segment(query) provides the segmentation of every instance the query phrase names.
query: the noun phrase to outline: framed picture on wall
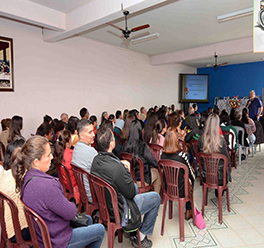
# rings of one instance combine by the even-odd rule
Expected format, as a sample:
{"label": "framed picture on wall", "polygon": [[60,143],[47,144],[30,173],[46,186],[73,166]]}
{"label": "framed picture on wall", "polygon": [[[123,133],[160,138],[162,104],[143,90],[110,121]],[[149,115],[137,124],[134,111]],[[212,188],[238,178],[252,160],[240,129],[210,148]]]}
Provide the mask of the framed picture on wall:
{"label": "framed picture on wall", "polygon": [[4,37],[0,37],[0,91],[14,91],[14,81],[13,62],[13,39]]}

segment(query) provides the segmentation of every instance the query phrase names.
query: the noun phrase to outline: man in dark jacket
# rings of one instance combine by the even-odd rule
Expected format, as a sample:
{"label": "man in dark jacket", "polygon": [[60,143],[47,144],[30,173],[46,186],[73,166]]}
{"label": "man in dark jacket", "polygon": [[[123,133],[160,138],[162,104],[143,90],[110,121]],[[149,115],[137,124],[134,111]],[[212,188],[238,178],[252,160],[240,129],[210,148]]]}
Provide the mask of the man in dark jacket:
{"label": "man in dark jacket", "polygon": [[[121,161],[111,152],[115,147],[115,141],[113,133],[108,127],[104,126],[98,129],[96,141],[97,147],[100,152],[94,159],[92,164],[91,173],[99,177],[112,185],[117,192],[119,209],[122,218],[124,210],[123,209],[123,204],[122,195],[129,200],[134,200],[142,216],[144,213],[144,218],[140,230],[140,236],[142,247],[150,248],[152,246],[152,242],[147,237],[147,235],[152,235],[158,211],[160,204],[160,196],[156,192],[152,192],[141,194],[136,194],[136,186],[133,181],[132,177],[129,171],[130,167],[128,161]],[[136,236],[132,243],[133,247],[138,247],[138,240]],[[113,219],[113,213],[109,212],[110,215]]]}

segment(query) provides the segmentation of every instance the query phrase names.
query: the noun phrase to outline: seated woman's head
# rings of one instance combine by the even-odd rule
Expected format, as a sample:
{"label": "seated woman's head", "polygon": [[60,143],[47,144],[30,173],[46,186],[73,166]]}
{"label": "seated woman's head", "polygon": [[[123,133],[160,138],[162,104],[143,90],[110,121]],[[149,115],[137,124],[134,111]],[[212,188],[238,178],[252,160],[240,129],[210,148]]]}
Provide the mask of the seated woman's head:
{"label": "seated woman's head", "polygon": [[36,134],[37,135],[43,136],[47,138],[47,139],[51,141],[53,138],[53,130],[51,124],[47,123],[48,122],[43,122],[38,128]]}
{"label": "seated woman's head", "polygon": [[17,139],[19,140],[15,140],[9,143],[7,146],[4,159],[3,166],[5,170],[9,170],[11,167],[11,158],[12,154],[16,148],[20,147],[21,148],[25,142],[24,139]]}
{"label": "seated woman's head", "polygon": [[75,116],[71,116],[68,121],[68,129],[71,133],[72,134],[78,133],[77,132],[77,125],[79,121],[79,118]]}
{"label": "seated woman's head", "polygon": [[163,147],[163,152],[168,153],[177,153],[180,149],[178,142],[178,139],[177,134],[174,129],[170,128],[168,128],[166,134]]}
{"label": "seated woman's head", "polygon": [[24,144],[22,148],[16,148],[12,154],[11,159],[11,164],[12,174],[15,179],[16,183],[16,188],[19,192],[23,183],[23,177],[26,171],[32,168],[37,169],[43,172],[47,172],[51,164],[51,161],[53,157],[50,146],[48,140],[44,137],[36,135],[29,138]]}
{"label": "seated woman's head", "polygon": [[230,123],[230,118],[228,113],[226,112],[225,112],[221,114],[221,123],[225,124],[227,127]]}
{"label": "seated woman's head", "polygon": [[236,121],[240,121],[242,116],[241,111],[239,110],[235,110],[234,115],[234,120]]}
{"label": "seated woman's head", "polygon": [[10,142],[14,140],[15,136],[21,136],[21,132],[20,131],[22,130],[23,126],[23,118],[20,116],[13,116],[11,120],[11,124],[10,126],[9,133],[8,142]]}

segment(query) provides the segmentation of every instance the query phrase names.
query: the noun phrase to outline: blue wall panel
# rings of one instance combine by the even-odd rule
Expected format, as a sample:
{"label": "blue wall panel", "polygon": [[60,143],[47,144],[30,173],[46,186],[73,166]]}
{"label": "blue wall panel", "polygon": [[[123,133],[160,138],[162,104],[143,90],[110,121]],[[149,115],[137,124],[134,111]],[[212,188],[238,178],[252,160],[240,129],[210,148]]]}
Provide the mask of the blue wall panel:
{"label": "blue wall panel", "polygon": [[212,67],[208,68],[203,68],[197,69],[197,74],[209,74],[209,104],[201,103],[198,104],[199,112],[201,112],[208,109],[209,106],[213,107],[213,101],[216,96],[222,97],[227,96],[231,96],[237,95],[241,97],[248,96],[250,90],[254,89],[257,95],[262,95],[262,90],[264,86],[264,62],[256,62],[254,63],[249,63],[233,65],[229,65],[220,67],[216,70]]}

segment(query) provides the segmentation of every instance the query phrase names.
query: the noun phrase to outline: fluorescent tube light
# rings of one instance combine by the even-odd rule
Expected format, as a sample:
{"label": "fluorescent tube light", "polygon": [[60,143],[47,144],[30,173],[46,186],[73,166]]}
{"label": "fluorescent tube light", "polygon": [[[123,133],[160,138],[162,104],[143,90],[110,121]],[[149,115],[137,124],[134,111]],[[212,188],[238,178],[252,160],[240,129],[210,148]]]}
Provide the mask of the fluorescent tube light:
{"label": "fluorescent tube light", "polygon": [[239,18],[248,16],[253,15],[253,7],[251,8],[249,8],[241,10],[226,14],[222,15],[217,17],[217,19],[219,23],[232,20]]}
{"label": "fluorescent tube light", "polygon": [[159,37],[159,33],[155,33],[148,35],[137,38],[131,40],[131,44],[136,44],[142,42],[148,41],[150,40],[157,39]]}

